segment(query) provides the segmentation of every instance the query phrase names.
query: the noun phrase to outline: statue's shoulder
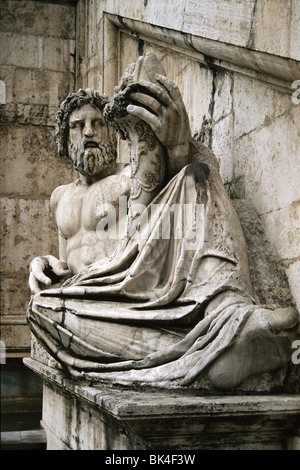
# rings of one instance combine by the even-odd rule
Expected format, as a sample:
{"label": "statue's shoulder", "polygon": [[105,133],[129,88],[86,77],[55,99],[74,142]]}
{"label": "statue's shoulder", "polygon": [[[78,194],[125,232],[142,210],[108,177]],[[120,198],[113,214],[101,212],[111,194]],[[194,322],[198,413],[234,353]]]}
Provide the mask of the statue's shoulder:
{"label": "statue's shoulder", "polygon": [[111,188],[113,194],[116,190],[119,195],[129,195],[131,186],[131,168],[130,164],[121,164],[121,163],[117,165],[116,170],[113,175],[109,176],[107,181],[108,183],[108,188]]}
{"label": "statue's shoulder", "polygon": [[118,180],[119,178],[120,184],[122,184],[122,187],[126,187],[131,184],[131,168],[130,164],[126,163],[127,164],[118,164],[115,176]]}
{"label": "statue's shoulder", "polygon": [[64,185],[59,186],[53,190],[53,191],[50,198],[50,207],[52,212],[54,213],[59,202],[63,196],[67,193],[71,191],[73,191],[73,189],[76,184],[76,182],[71,182],[71,183]]}
{"label": "statue's shoulder", "polygon": [[95,191],[99,187],[103,188],[120,184],[130,180],[131,172],[131,168],[129,164],[118,164],[114,172],[106,177],[102,178],[95,182],[92,186]]}
{"label": "statue's shoulder", "polygon": [[114,174],[119,175],[122,177],[126,177],[129,176],[130,178],[131,171],[131,167],[129,163],[119,163],[117,167],[116,173]]}

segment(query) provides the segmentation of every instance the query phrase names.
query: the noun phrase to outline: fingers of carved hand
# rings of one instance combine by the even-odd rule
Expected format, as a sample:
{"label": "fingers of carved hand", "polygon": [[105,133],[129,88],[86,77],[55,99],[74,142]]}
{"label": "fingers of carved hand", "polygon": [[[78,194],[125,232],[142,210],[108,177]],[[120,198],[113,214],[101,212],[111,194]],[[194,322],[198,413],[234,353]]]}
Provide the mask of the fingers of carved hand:
{"label": "fingers of carved hand", "polygon": [[64,276],[70,273],[70,271],[67,266],[66,263],[61,263],[54,268],[53,269],[54,273],[59,276]]}
{"label": "fingers of carved hand", "polygon": [[168,92],[173,101],[181,100],[181,94],[176,84],[170,79],[165,76],[157,74],[155,77],[159,83],[160,83],[165,87]]}
{"label": "fingers of carved hand", "polygon": [[155,114],[159,114],[161,112],[162,108],[162,104],[154,98],[148,95],[138,92],[134,92],[136,93],[131,93],[129,98],[134,101],[146,106],[152,110]]}
{"label": "fingers of carved hand", "polygon": [[70,272],[66,263],[61,261],[55,257],[51,255],[47,255],[48,264],[55,274],[59,276],[63,276],[69,273]]}
{"label": "fingers of carved hand", "polygon": [[139,87],[145,88],[148,92],[150,94],[162,104],[167,107],[172,101],[167,90],[164,90],[161,86],[161,85],[153,83],[154,82],[148,82],[144,80],[142,80],[137,84],[141,86]]}
{"label": "fingers of carved hand", "polygon": [[33,273],[31,271],[29,278],[29,284],[30,290],[32,294],[37,294],[41,289],[39,285],[39,283],[37,279]]}
{"label": "fingers of carved hand", "polygon": [[30,266],[30,271],[32,272],[39,271],[43,271],[48,265],[48,260],[43,256],[39,256],[41,257],[36,257],[31,261]]}
{"label": "fingers of carved hand", "polygon": [[31,273],[30,274],[30,278],[33,279],[33,277],[43,284],[47,286],[51,285],[51,279],[44,274],[44,271],[47,266],[47,260],[46,260],[42,257],[36,257],[38,258],[34,258],[30,265],[30,269]]}
{"label": "fingers of carved hand", "polygon": [[141,119],[148,123],[152,129],[156,134],[159,129],[160,129],[161,125],[160,121],[157,116],[153,114],[149,111],[142,107],[137,106],[133,105],[128,105],[127,107],[127,111],[128,113]]}
{"label": "fingers of carved hand", "polygon": [[[55,274],[61,277],[65,276],[70,273],[70,271],[66,263],[61,261],[55,257],[51,255],[47,255],[45,256],[37,257],[33,259],[30,265],[29,287],[32,293],[35,294],[39,292],[42,288],[48,287],[52,284],[52,280],[46,275],[48,269],[52,270]],[[39,285],[40,282],[43,286]]]}

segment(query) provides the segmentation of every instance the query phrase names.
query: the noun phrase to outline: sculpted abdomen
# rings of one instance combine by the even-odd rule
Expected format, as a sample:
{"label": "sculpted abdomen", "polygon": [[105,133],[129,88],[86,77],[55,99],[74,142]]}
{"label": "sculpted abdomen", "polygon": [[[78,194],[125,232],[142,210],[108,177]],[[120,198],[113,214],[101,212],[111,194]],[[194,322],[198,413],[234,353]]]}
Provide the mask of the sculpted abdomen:
{"label": "sculpted abdomen", "polygon": [[103,264],[109,260],[117,246],[117,240],[103,239],[97,235],[97,231],[87,231],[82,228],[78,233],[68,240],[67,247],[67,261],[68,265],[74,274],[75,274],[85,269],[93,263],[99,261]]}
{"label": "sculpted abdomen", "polygon": [[67,262],[69,266],[73,273],[77,273],[84,269],[91,264],[100,257],[100,246],[95,232],[87,232],[82,228],[78,233],[68,240],[67,245]]}

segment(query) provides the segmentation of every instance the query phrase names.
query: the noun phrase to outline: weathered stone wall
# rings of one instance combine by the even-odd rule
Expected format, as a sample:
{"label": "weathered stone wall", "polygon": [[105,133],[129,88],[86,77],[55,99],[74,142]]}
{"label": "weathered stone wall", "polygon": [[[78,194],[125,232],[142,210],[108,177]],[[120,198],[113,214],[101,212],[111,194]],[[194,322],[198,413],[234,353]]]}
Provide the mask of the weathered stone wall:
{"label": "weathered stone wall", "polygon": [[0,28],[0,78],[5,84],[5,98],[3,91],[0,109],[1,174],[1,339],[5,342],[7,351],[28,349],[30,344],[30,333],[26,324],[25,313],[30,294],[27,284],[29,263],[34,256],[48,253],[57,254],[57,233],[49,212],[49,196],[55,187],[70,180],[72,176],[69,168],[59,160],[56,154],[55,133],[55,117],[59,103],[74,87],[75,15],[75,7],[72,3],[29,1],[1,1]]}
{"label": "weathered stone wall", "polygon": [[[163,2],[152,0],[121,1],[117,0],[89,1],[86,9],[84,0],[79,0],[77,10],[80,15],[81,30],[79,36],[81,47],[79,51],[80,65],[76,72],[83,86],[90,86],[111,95],[114,86],[127,65],[136,60],[139,55],[151,50],[160,58],[169,77],[175,80],[182,92],[190,117],[193,135],[211,147],[220,161],[221,173],[225,183],[230,183],[233,194],[250,200],[263,221],[267,235],[285,266],[293,296],[300,309],[300,167],[299,163],[300,105],[292,97],[292,83],[300,79],[300,4],[291,0],[284,2],[280,0],[235,0],[221,1],[167,0]],[[128,159],[127,149],[121,144],[121,159]]]}

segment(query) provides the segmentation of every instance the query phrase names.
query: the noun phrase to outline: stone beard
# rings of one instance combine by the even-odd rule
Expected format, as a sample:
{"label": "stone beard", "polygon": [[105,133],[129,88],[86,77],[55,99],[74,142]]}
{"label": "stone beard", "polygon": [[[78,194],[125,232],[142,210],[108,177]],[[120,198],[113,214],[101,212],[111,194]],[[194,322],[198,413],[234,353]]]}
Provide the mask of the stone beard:
{"label": "stone beard", "polygon": [[86,176],[93,176],[98,174],[106,170],[116,159],[116,151],[111,141],[105,143],[101,142],[97,143],[93,142],[88,142],[88,146],[83,149],[81,145],[69,142],[68,147],[68,151],[74,163],[74,167],[82,174]]}

